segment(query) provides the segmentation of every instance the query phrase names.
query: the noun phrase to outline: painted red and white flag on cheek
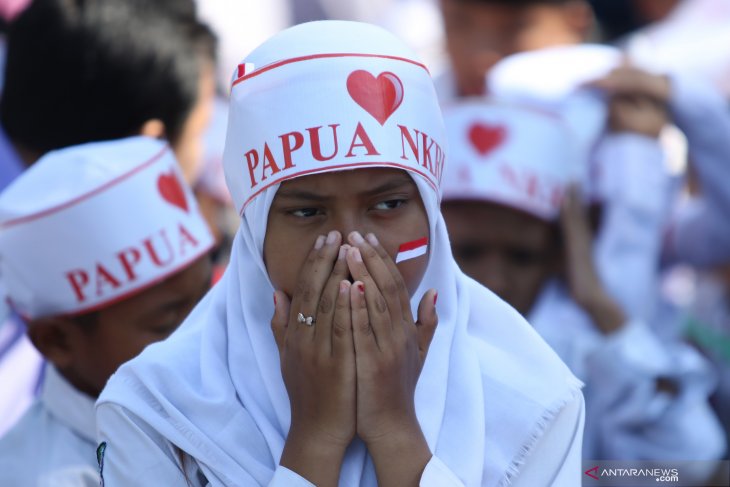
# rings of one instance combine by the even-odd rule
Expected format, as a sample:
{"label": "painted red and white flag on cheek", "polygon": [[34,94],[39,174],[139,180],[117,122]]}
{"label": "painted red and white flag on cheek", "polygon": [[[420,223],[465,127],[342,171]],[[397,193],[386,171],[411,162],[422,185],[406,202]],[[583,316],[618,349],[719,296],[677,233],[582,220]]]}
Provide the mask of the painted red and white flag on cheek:
{"label": "painted red and white flag on cheek", "polygon": [[396,264],[404,261],[409,260],[425,255],[428,250],[428,239],[426,237],[402,244],[399,248],[395,260]]}

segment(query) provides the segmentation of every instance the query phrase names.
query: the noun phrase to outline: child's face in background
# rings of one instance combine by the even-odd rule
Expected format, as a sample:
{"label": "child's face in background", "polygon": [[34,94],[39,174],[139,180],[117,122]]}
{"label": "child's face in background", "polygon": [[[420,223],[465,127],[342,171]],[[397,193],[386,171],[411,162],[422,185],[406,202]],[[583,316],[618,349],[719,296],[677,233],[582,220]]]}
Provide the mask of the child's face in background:
{"label": "child's face in background", "polygon": [[538,2],[524,6],[509,5],[505,2],[491,2],[482,0],[441,0],[448,54],[455,77],[459,96],[473,96],[484,94],[485,76],[492,66],[504,57],[511,54],[559,45],[582,43],[591,22],[591,10],[585,2],[578,0],[561,4],[553,4]]}
{"label": "child's face in background", "polygon": [[500,205],[477,201],[451,201],[442,204],[442,212],[446,222],[455,260],[465,273],[490,289],[525,316],[529,313],[547,280],[555,275],[560,266],[560,256],[556,225],[539,219],[526,213]]}
{"label": "child's face in background", "polygon": [[[105,307],[96,312],[88,323],[84,323],[63,319],[63,344],[57,344],[51,351],[43,353],[76,388],[94,397],[98,396],[109,378],[122,364],[138,355],[148,344],[166,339],[182,322],[210,287],[211,271],[210,257],[206,254],[188,267],[165,280],[129,298]],[[33,341],[50,339],[39,330],[46,323],[32,324],[29,332]]]}
{"label": "child's face in background", "polygon": [[[372,232],[394,260],[400,245],[429,236],[428,217],[417,187],[412,178],[403,170],[378,168],[341,171],[300,177],[282,183],[273,201],[269,212],[264,249],[264,260],[273,285],[291,297],[295,292],[300,269],[318,237],[334,230],[341,232],[345,243],[350,232],[358,231],[364,236]],[[427,261],[426,255],[397,264],[411,295],[415,291],[425,272]]]}

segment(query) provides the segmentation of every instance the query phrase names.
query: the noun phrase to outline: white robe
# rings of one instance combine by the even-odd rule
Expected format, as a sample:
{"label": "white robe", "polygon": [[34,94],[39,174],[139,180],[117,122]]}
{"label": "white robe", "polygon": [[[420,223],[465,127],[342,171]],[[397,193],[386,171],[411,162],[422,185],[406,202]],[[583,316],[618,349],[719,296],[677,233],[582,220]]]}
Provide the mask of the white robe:
{"label": "white robe", "polygon": [[678,76],[673,78],[673,95],[670,106],[676,124],[686,135],[689,145],[689,156],[698,177],[702,192],[699,197],[681,201],[672,219],[666,241],[665,258],[671,262],[681,261],[700,266],[709,266],[730,261],[730,154],[730,108],[727,101],[711,86],[691,78]]}
{"label": "white robe", "polygon": [[30,341],[26,333],[26,328],[18,316],[10,315],[0,326],[0,388],[2,392],[0,396],[0,438],[4,435],[23,415],[28,408],[32,405],[38,394],[43,378],[43,358]]}
{"label": "white robe", "polygon": [[47,366],[45,380],[41,397],[8,433],[0,439],[0,486],[63,487],[95,487],[99,485],[99,477],[97,471],[93,399],[75,389],[51,366]]}
{"label": "white robe", "polygon": [[[583,457],[587,459],[614,460],[644,459],[655,460],[715,460],[721,458],[726,447],[722,429],[707,400],[715,385],[707,363],[695,350],[681,343],[668,344],[660,341],[645,322],[638,320],[627,322],[622,329],[607,336],[600,333],[586,314],[574,303],[561,283],[553,282],[544,290],[529,317],[530,322],[585,384],[586,416]],[[674,396],[656,390],[656,380],[667,377],[677,385],[678,393]]]}

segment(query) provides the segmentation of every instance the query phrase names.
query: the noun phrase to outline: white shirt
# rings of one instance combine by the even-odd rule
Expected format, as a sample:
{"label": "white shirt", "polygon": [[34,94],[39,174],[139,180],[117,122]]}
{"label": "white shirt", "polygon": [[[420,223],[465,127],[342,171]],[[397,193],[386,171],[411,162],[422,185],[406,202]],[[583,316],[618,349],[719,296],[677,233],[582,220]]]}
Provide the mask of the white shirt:
{"label": "white shirt", "polygon": [[0,438],[4,435],[23,415],[37,397],[43,378],[43,358],[32,344],[27,336],[25,326],[17,316],[11,315],[0,324],[0,391]]}
{"label": "white shirt", "polygon": [[700,183],[702,194],[683,203],[673,217],[668,234],[666,253],[669,260],[675,261],[679,260],[702,266],[712,265],[730,260],[730,227],[727,223],[730,218],[730,125],[730,108],[727,101],[711,86],[687,77],[673,77],[672,82],[673,95],[670,105],[676,124],[686,136],[689,144],[689,157]]}
{"label": "white shirt", "polygon": [[673,188],[672,182],[664,166],[665,154],[658,140],[634,133],[622,133],[605,135],[597,146],[593,159],[594,171],[601,173],[595,182],[596,196],[600,199],[602,208],[601,225],[594,242],[594,259],[599,274],[608,291],[619,303],[626,314],[636,319],[650,320],[656,311],[656,295],[659,279],[658,270]]}
{"label": "white shirt", "polygon": [[[107,442],[107,456],[115,455],[114,462],[109,462],[104,471],[104,477],[111,483],[111,479],[123,478],[129,482],[129,472],[138,472],[133,485],[189,485],[193,487],[219,486],[224,484],[209,482],[191,457],[183,454],[172,444],[125,409],[114,404],[105,404],[97,410],[97,419],[100,425],[99,435],[102,440]],[[585,414],[583,396],[579,394],[561,410],[551,422],[545,425],[545,431],[536,441],[523,468],[519,468],[510,485],[514,487],[567,487],[580,485],[581,463],[581,441]],[[438,457],[433,456],[425,468],[419,486],[424,487],[457,487],[465,485]],[[283,466],[278,466],[268,487],[314,487],[309,481]],[[496,485],[496,479],[486,479],[482,485]],[[178,468],[169,468],[172,462]],[[240,485],[258,485],[253,482]]]}
{"label": "white shirt", "polygon": [[[600,333],[588,317],[572,300],[563,286],[555,281],[544,290],[529,317],[536,329],[581,380],[585,382],[586,422],[583,451],[584,459],[716,460],[724,454],[726,445],[722,429],[707,400],[714,386],[706,361],[690,347],[680,343],[667,344],[658,339],[647,325],[637,320],[626,323],[622,329],[607,336]],[[659,378],[669,378],[679,390],[674,396],[657,390],[656,383]]]}
{"label": "white shirt", "polygon": [[100,484],[97,470],[93,399],[75,389],[51,366],[47,366],[45,380],[41,397],[26,413],[13,429],[0,439],[0,485],[6,486],[61,487],[96,487]]}

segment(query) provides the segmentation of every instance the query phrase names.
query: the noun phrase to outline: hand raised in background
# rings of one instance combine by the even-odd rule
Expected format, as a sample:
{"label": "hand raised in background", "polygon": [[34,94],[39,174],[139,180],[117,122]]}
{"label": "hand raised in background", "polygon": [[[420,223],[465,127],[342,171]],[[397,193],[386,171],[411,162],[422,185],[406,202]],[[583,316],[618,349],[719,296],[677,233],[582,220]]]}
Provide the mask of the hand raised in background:
{"label": "hand raised in background", "polygon": [[652,74],[626,64],[612,70],[606,77],[590,82],[590,86],[604,90],[609,97],[609,128],[615,132],[633,132],[654,138],[658,137],[668,120],[668,113],[667,106],[671,93],[671,85],[669,79],[665,76]]}
{"label": "hand raised in background", "polygon": [[626,321],[625,313],[614,299],[609,295],[599,277],[593,257],[593,242],[589,219],[580,194],[576,186],[571,186],[565,194],[561,211],[560,221],[565,243],[565,273],[571,295],[578,305],[591,316],[592,320],[602,333],[609,334],[622,328]]}

